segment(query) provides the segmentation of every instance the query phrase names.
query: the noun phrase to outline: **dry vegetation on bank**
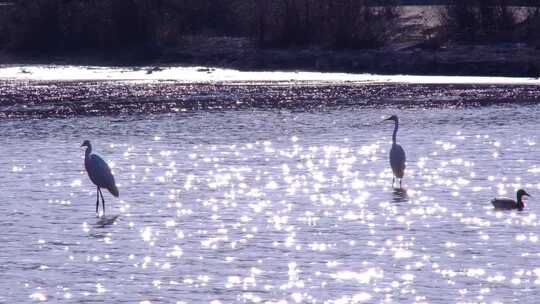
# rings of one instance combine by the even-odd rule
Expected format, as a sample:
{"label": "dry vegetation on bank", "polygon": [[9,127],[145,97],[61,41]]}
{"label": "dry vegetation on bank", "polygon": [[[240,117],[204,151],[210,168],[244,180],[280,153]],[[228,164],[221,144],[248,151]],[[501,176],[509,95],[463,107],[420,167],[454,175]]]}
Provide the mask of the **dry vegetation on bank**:
{"label": "dry vegetation on bank", "polygon": [[[513,44],[528,48],[524,59],[533,66],[532,70],[540,69],[534,58],[540,45],[540,9],[532,7],[527,8],[512,6],[505,0],[452,0],[450,5],[434,7],[416,7],[433,12],[428,20],[422,20],[413,27],[406,25],[411,17],[393,0],[259,0],[107,0],[95,1],[57,0],[19,0],[8,6],[0,6],[0,51],[18,56],[37,57],[90,55],[113,62],[130,63],[159,61],[183,63],[230,65],[248,68],[290,68],[331,69],[334,64],[337,70],[371,71],[374,65],[388,65],[383,61],[372,60],[376,49],[394,65],[405,46],[416,48],[421,56],[435,52],[448,53],[447,58],[460,57],[447,51],[455,46],[461,53],[464,46]],[[431,60],[424,60],[424,65],[429,66]],[[393,68],[383,67],[382,72]],[[396,52],[388,54],[388,48]]]}

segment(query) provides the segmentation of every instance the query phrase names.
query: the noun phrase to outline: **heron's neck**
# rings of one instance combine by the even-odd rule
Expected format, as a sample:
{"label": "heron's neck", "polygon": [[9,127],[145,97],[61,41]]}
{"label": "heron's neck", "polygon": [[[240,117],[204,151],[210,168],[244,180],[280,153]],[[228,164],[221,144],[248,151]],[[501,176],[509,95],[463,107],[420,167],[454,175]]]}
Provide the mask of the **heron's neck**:
{"label": "heron's neck", "polygon": [[397,134],[399,126],[398,122],[399,121],[395,120],[395,125],[392,138],[393,144],[396,144],[397,140],[396,137],[397,139]]}
{"label": "heron's neck", "polygon": [[88,146],[87,147],[87,148],[85,152],[85,158],[88,158],[90,155],[92,151],[92,147],[90,145]]}

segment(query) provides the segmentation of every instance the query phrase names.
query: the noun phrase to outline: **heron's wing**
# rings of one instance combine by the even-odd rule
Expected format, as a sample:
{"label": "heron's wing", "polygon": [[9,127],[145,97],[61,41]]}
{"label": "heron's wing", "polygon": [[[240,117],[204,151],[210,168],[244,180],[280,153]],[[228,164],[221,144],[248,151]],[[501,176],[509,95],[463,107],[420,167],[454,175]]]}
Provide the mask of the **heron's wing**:
{"label": "heron's wing", "polygon": [[404,149],[400,146],[400,145],[397,144],[393,145],[390,151],[390,164],[393,172],[396,177],[401,178],[403,177],[405,168],[406,157]]}
{"label": "heron's wing", "polygon": [[404,168],[405,166],[406,158],[406,154],[402,146],[396,144],[396,147],[397,153],[399,156],[399,160],[403,165]]}
{"label": "heron's wing", "polygon": [[114,178],[107,163],[99,156],[93,153],[90,157],[89,175],[91,176],[93,181],[100,187],[109,188],[116,188]]}

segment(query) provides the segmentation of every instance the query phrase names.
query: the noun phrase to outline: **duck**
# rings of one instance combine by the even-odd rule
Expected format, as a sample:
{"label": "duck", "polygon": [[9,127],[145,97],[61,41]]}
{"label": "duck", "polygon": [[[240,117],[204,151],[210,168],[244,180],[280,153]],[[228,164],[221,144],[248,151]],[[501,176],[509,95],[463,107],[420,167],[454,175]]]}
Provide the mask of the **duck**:
{"label": "duck", "polygon": [[530,197],[530,196],[525,190],[521,189],[520,188],[517,192],[517,201],[514,200],[509,198],[494,198],[491,202],[495,209],[502,210],[512,210],[517,209],[515,210],[521,211],[523,210],[525,206],[523,200],[523,196],[527,196]]}

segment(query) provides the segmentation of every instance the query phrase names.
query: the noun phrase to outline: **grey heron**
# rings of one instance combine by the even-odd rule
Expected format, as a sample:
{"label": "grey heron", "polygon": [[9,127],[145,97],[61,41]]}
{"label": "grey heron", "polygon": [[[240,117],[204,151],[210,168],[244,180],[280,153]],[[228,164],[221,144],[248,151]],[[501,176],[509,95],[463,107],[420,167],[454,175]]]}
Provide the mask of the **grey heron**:
{"label": "grey heron", "polygon": [[406,162],[406,157],[404,149],[398,144],[396,139],[399,126],[399,121],[397,115],[393,115],[385,120],[394,120],[394,129],[392,139],[392,146],[390,150],[389,157],[390,163],[391,169],[392,167],[393,175],[392,186],[394,186],[395,178],[399,179],[400,188],[401,188],[402,180],[405,172]]}
{"label": "grey heron", "polygon": [[523,210],[525,206],[523,202],[523,196],[530,196],[525,190],[521,189],[520,188],[517,192],[517,201],[512,200],[514,199],[506,198],[494,198],[491,202],[495,209],[503,210],[507,210],[516,209],[519,211]]}
{"label": "grey heron", "polygon": [[99,208],[99,198],[101,194],[101,197],[103,210],[103,214],[105,214],[105,201],[101,192],[101,188],[106,188],[113,196],[118,197],[119,193],[117,186],[116,186],[114,178],[108,165],[99,155],[92,153],[92,147],[90,141],[85,140],[81,146],[82,147],[86,147],[85,156],[85,168],[91,181],[97,186],[96,214],[98,214]]}

